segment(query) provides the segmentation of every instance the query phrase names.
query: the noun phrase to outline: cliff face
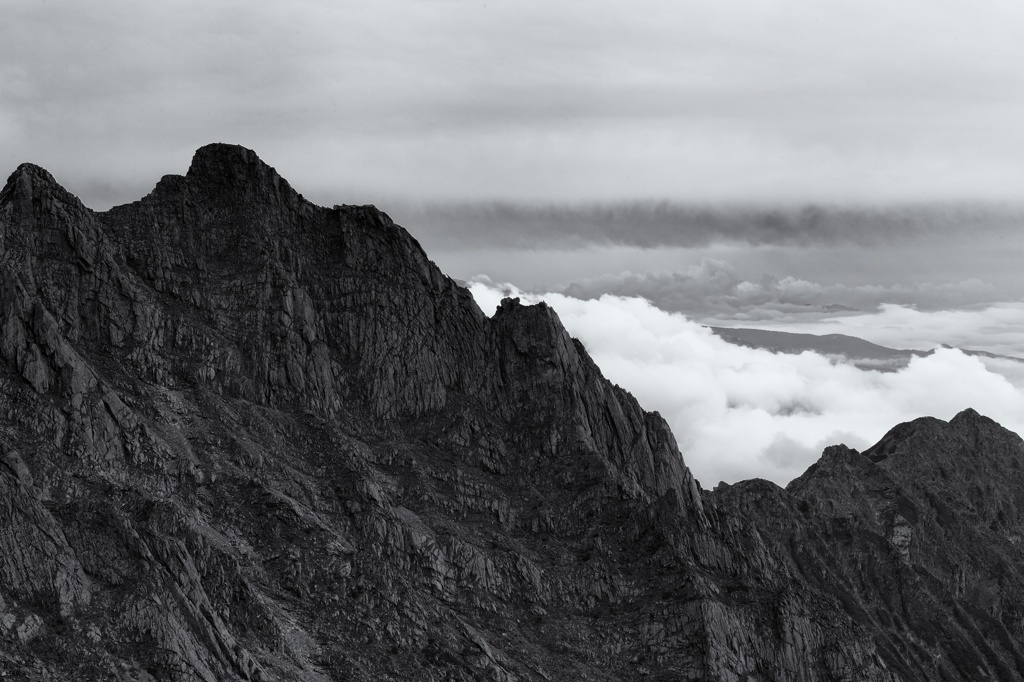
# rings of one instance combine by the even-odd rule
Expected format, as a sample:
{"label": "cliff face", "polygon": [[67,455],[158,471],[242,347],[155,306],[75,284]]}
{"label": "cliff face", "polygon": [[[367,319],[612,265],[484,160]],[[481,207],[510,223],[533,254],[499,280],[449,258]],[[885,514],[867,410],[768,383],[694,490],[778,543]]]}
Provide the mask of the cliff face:
{"label": "cliff face", "polygon": [[705,492],[695,484],[664,421],[607,380],[549,307],[508,300],[488,319],[466,291],[439,272],[408,233],[372,207],[314,207],[248,149],[214,144],[198,151],[186,176],[166,176],[139,202],[94,214],[35,165],[20,166],[0,196],[0,672],[15,679],[492,680],[826,680],[1024,679],[1021,649],[1020,439],[975,413],[902,425],[864,455],[836,447],[786,490],[758,480]]}

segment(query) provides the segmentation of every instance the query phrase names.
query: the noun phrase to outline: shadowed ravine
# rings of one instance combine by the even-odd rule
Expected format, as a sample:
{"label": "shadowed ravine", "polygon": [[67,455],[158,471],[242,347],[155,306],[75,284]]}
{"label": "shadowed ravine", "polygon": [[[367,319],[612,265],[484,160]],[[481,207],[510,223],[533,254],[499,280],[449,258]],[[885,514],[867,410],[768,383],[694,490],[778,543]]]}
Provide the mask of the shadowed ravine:
{"label": "shadowed ravine", "polygon": [[836,445],[786,490],[759,479],[703,492],[691,476],[664,420],[608,381],[550,308],[506,299],[492,319],[484,316],[468,292],[439,271],[409,234],[372,206],[315,207],[246,148],[216,144],[199,149],[186,176],[166,176],[140,201],[94,214],[35,165],[19,166],[0,196],[0,672],[10,679],[43,680],[915,680],[1024,680],[1024,476],[1022,439],[969,409],[947,423],[929,417],[898,426],[864,454]]}

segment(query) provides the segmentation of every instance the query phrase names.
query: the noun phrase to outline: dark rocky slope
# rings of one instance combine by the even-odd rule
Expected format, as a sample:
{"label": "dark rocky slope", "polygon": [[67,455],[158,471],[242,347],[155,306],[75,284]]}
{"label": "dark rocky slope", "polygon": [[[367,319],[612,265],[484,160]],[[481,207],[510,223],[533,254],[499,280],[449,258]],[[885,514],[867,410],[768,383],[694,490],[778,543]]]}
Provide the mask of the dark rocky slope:
{"label": "dark rocky slope", "polygon": [[440,273],[410,236],[373,207],[312,206],[248,149],[213,144],[198,151],[186,176],[165,176],[142,201],[94,214],[35,165],[18,167],[0,197],[0,675],[12,679],[351,680],[932,680],[1023,679],[1020,439],[975,413],[902,425],[863,455],[837,446],[786,490],[759,480],[702,492],[688,471],[665,422],[606,379],[549,308],[507,301],[488,319],[464,290]]}

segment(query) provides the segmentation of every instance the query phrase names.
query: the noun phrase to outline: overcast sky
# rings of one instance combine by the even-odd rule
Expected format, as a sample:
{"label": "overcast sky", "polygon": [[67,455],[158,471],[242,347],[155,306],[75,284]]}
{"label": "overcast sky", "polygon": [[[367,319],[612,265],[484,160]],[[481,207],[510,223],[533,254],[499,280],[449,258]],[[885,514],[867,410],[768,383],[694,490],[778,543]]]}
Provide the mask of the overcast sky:
{"label": "overcast sky", "polygon": [[164,0],[158,3],[105,0],[6,0],[0,30],[0,164],[11,169],[24,160],[42,164],[95,209],[136,198],[165,173],[183,173],[195,148],[220,140],[251,147],[311,198],[326,204],[400,199],[550,201],[674,200],[879,201],[1021,198],[1024,168],[1024,5],[1008,0],[971,3],[946,0],[788,0],[733,2],[691,0],[458,2],[448,0],[298,1],[289,2]]}

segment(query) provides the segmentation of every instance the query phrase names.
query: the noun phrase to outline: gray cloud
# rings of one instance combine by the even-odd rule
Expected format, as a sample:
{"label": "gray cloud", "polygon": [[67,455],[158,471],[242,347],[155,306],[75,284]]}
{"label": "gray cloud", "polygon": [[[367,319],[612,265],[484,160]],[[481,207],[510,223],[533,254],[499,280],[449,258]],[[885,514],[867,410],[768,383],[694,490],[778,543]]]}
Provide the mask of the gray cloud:
{"label": "gray cloud", "polygon": [[751,246],[844,246],[886,247],[918,240],[947,240],[981,232],[987,236],[1012,230],[1024,222],[1024,210],[1003,205],[947,204],[884,206],[839,206],[835,205],[757,206],[680,204],[667,202],[640,202],[582,205],[530,205],[495,202],[488,203],[400,205],[391,213],[439,249],[473,248],[483,245],[525,249],[570,248],[615,245],[646,248],[675,247],[703,247],[716,244],[741,244]]}
{"label": "gray cloud", "polygon": [[307,195],[323,203],[391,200],[618,201],[628,199],[687,201],[895,201],[944,199],[1015,200],[1024,184],[1024,82],[1023,9],[1003,1],[973,7],[912,1],[900,3],[795,0],[737,8],[702,0],[653,0],[640,8],[615,2],[429,3],[401,0],[361,3],[228,1],[139,3],[14,0],[6,4],[0,32],[0,163],[12,168],[26,159],[42,164],[94,207],[137,198],[137,189],[169,172],[182,172],[194,148],[217,139],[253,147]]}

